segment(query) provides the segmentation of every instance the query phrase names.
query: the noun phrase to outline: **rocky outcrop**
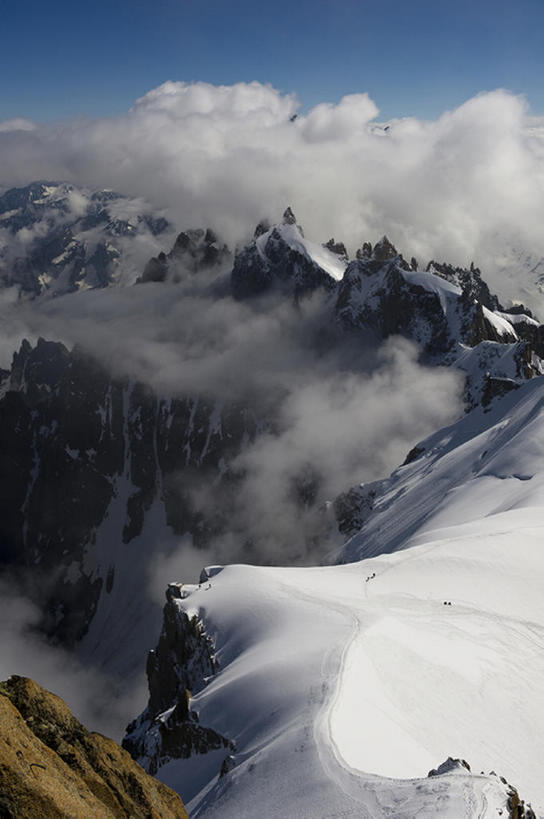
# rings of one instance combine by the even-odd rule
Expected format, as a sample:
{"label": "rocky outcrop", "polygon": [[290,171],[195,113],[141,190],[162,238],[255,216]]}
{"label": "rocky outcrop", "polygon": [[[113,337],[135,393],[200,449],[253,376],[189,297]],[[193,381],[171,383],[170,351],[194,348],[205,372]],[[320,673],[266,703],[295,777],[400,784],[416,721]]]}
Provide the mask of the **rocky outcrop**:
{"label": "rocky outcrop", "polygon": [[441,263],[431,260],[426,267],[426,271],[438,276],[459,287],[467,300],[471,302],[478,301],[480,304],[493,311],[501,308],[497,297],[491,293],[487,284],[482,278],[480,269],[471,264],[469,268],[465,268],[455,267],[446,263]]}
{"label": "rocky outcrop", "polygon": [[202,271],[227,265],[231,257],[231,253],[226,244],[220,242],[214,232],[209,229],[189,229],[180,233],[177,237],[174,245],[168,254],[162,252],[148,262],[141,276],[137,279],[136,284],[148,282],[162,282],[168,279],[175,282],[180,281],[185,275],[194,275]]}
{"label": "rocky outcrop", "polygon": [[437,357],[450,351],[454,343],[449,330],[447,319],[442,309],[439,297],[436,293],[408,280],[395,261],[380,262],[374,259],[367,262],[357,261],[350,263],[339,288],[336,309],[338,319],[346,330],[372,328],[380,338],[387,338],[392,335],[403,335],[419,343],[427,354]]}
{"label": "rocky outcrop", "polygon": [[209,727],[202,726],[199,721],[198,713],[191,709],[191,697],[204,688],[208,680],[217,670],[213,642],[196,615],[190,616],[185,612],[181,603],[184,593],[182,584],[170,584],[167,590],[167,602],[164,608],[162,632],[156,649],[149,652],[146,671],[148,680],[149,698],[148,706],[140,716],[128,726],[122,745],[149,773],[154,774],[163,765],[173,759],[186,759],[193,755],[224,749],[225,753],[222,765],[234,749],[233,743]]}
{"label": "rocky outcrop", "polygon": [[[520,797],[517,789],[508,783],[506,779],[492,771],[487,775],[498,781],[499,784],[503,786],[504,796],[508,813],[503,813],[503,809],[498,809],[499,815],[503,815],[509,819],[537,819],[535,814],[529,803],[526,804]],[[436,768],[429,771],[428,777],[435,777],[445,775],[459,775],[464,776],[471,771],[469,763],[463,759],[448,757],[448,759]],[[485,775],[482,770],[481,775]]]}
{"label": "rocky outcrop", "polygon": [[7,819],[33,819],[38,816],[47,819],[62,817],[131,817],[144,819],[186,819],[188,815],[178,794],[149,775],[115,742],[99,734],[89,732],[73,715],[65,702],[30,679],[15,676],[0,684],[0,814]]}
{"label": "rocky outcrop", "polygon": [[378,481],[371,484],[353,487],[336,498],[333,503],[333,510],[338,530],[346,540],[359,531],[374,509],[374,500],[382,482]]}
{"label": "rocky outcrop", "polygon": [[265,230],[258,226],[253,241],[236,256],[231,275],[231,291],[234,298],[240,300],[255,297],[268,292],[284,293],[298,299],[320,289],[326,292],[335,290],[335,280],[306,251],[304,244],[300,241],[304,236],[302,229],[297,223],[291,208],[287,208],[283,216],[283,223]]}

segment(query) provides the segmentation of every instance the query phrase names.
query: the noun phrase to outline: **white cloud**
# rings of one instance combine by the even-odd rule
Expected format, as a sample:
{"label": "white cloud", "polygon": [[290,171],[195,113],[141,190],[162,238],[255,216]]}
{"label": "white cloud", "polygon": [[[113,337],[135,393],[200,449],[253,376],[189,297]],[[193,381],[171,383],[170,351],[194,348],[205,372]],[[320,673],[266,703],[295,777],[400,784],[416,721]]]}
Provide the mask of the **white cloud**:
{"label": "white cloud", "polygon": [[0,133],[4,132],[21,131],[32,131],[37,127],[32,121],[22,118],[13,118],[6,120],[0,122]]}
{"label": "white cloud", "polygon": [[204,83],[167,82],[140,98],[125,116],[36,126],[33,131],[0,132],[0,159],[8,184],[21,184],[40,177],[104,186],[166,206],[179,228],[211,224],[233,244],[246,238],[255,223],[265,214],[274,218],[290,202],[310,235],[324,241],[333,234],[353,248],[386,232],[405,254],[427,261],[431,256],[466,264],[473,259],[482,266],[497,265],[505,247],[513,244],[537,255],[544,255],[544,238],[539,223],[544,204],[544,130],[542,121],[528,115],[524,100],[503,90],[482,94],[433,121],[406,119],[393,121],[386,133],[372,125],[379,110],[367,94],[349,94],[337,104],[322,103],[291,121],[299,106],[295,98],[258,83],[215,86]]}

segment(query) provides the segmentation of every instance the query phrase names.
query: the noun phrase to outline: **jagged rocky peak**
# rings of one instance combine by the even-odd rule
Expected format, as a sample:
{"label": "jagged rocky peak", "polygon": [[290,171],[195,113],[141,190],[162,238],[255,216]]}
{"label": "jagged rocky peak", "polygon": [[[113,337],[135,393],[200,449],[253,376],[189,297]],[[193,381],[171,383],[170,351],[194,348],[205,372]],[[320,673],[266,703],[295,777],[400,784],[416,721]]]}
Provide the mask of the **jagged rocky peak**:
{"label": "jagged rocky peak", "polygon": [[383,262],[388,260],[397,258],[399,256],[398,252],[394,246],[389,240],[385,234],[374,246],[369,242],[364,242],[361,248],[356,251],[356,259],[361,261],[372,260]]}
{"label": "jagged rocky peak", "polygon": [[148,706],[140,716],[129,725],[122,745],[149,773],[155,774],[162,765],[173,759],[186,759],[193,755],[224,749],[217,773],[235,748],[233,743],[212,729],[200,724],[198,713],[191,709],[191,697],[205,687],[209,678],[216,673],[217,667],[213,642],[197,615],[189,616],[184,609],[182,600],[199,586],[179,583],[170,583],[166,592],[167,601],[163,613],[163,627],[157,648],[149,652],[147,666],[149,694]]}
{"label": "jagged rocky peak", "polygon": [[415,259],[412,260],[410,265],[406,262],[385,234],[374,246],[369,242],[364,242],[361,248],[356,251],[356,260],[366,266],[364,270],[367,275],[372,275],[380,269],[383,264],[394,261],[401,267],[406,270],[417,269],[417,263]]}
{"label": "jagged rocky peak", "polygon": [[298,231],[303,238],[304,236],[304,232],[302,228],[298,223],[295,215],[291,207],[289,205],[284,212],[282,218],[282,225],[295,226]]}
{"label": "jagged rocky peak", "polygon": [[266,292],[275,290],[292,295],[297,299],[318,289],[332,290],[344,272],[346,261],[327,247],[323,253],[323,246],[315,245],[305,239],[303,231],[290,206],[284,212],[281,223],[269,226],[267,222],[260,222],[256,229],[253,240],[236,256],[231,276],[231,291],[236,300],[258,296]]}
{"label": "jagged rocky peak", "polygon": [[257,225],[255,229],[253,238],[256,239],[270,230],[271,225],[268,219],[262,219]]}
{"label": "jagged rocky peak", "polygon": [[384,261],[395,258],[399,255],[395,247],[389,240],[385,234],[375,245],[371,257],[379,261]]}
{"label": "jagged rocky peak", "polygon": [[177,237],[175,243],[168,254],[163,252],[149,261],[144,269],[142,276],[137,279],[136,284],[148,282],[161,282],[167,280],[178,281],[187,273],[193,275],[203,270],[214,268],[227,263],[231,255],[230,251],[227,245],[219,240],[215,232],[211,228],[203,229],[183,230]]}
{"label": "jagged rocky peak", "polygon": [[336,242],[334,238],[330,238],[325,244],[324,242],[324,247],[328,250],[341,258],[344,262],[348,263],[348,254],[345,246],[343,242]]}
{"label": "jagged rocky peak", "polygon": [[356,251],[356,259],[360,261],[364,261],[372,258],[372,244],[369,242],[364,242],[361,248]]}
{"label": "jagged rocky peak", "polygon": [[57,387],[60,376],[66,365],[69,355],[67,348],[60,342],[47,341],[40,336],[34,348],[27,339],[23,339],[19,351],[14,352],[12,362],[10,388],[31,394],[31,398],[37,399],[44,394],[48,394]]}
{"label": "jagged rocky peak", "polygon": [[283,214],[283,224],[287,224],[291,225],[296,224],[297,220],[290,206],[288,206]]}
{"label": "jagged rocky peak", "polygon": [[542,373],[544,327],[527,315],[502,312],[497,298],[492,295],[479,270],[473,264],[468,270],[432,263],[426,272],[418,272],[415,258],[409,266],[385,236],[375,249],[367,242],[358,253],[358,259],[350,263],[338,288],[336,310],[339,321],[347,330],[372,329],[380,339],[399,333],[417,342],[427,362],[453,364],[467,374],[465,398],[468,409],[480,403],[487,407],[493,399],[518,386],[527,379]]}
{"label": "jagged rocky peak", "polygon": [[490,292],[488,285],[482,278],[480,269],[471,262],[470,267],[466,268],[456,267],[447,263],[441,263],[431,260],[427,266],[426,271],[442,278],[459,287],[462,291],[466,299],[472,301],[476,300],[489,309],[494,311],[501,308],[498,298]]}

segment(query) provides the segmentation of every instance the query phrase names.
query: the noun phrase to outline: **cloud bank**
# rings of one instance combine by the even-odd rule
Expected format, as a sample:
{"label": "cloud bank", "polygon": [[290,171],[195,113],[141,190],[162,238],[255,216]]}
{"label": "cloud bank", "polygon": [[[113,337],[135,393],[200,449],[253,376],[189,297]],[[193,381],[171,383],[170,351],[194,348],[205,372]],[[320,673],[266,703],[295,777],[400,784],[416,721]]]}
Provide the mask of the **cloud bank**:
{"label": "cloud bank", "polygon": [[205,83],[167,82],[140,98],[126,115],[110,118],[33,125],[25,120],[0,123],[0,159],[4,173],[3,184],[22,184],[34,179],[58,179],[113,188],[132,196],[144,196],[157,207],[166,206],[178,227],[211,225],[233,244],[242,241],[261,216],[276,216],[290,202],[312,236],[325,241],[332,234],[354,248],[367,239],[376,241],[385,231],[405,254],[425,261],[434,256],[464,265],[473,259],[483,267],[507,270],[501,284],[508,285],[506,250],[514,246],[536,255],[544,255],[540,217],[544,204],[544,126],[541,120],[529,117],[524,99],[502,90],[481,94],[432,122],[409,118],[390,122],[387,130],[376,125],[379,109],[366,93],[346,96],[338,104],[322,103],[303,113],[295,97],[256,82],[217,87]]}

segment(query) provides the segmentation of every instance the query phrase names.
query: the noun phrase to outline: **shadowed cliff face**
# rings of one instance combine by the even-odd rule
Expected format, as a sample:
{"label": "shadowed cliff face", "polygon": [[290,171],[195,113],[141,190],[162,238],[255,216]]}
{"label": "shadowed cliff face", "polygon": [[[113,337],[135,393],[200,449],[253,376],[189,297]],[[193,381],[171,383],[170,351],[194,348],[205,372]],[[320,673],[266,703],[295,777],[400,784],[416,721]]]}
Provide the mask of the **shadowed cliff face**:
{"label": "shadowed cliff face", "polygon": [[0,685],[0,814],[7,819],[30,819],[37,816],[48,818],[63,816],[134,817],[160,819],[187,819],[188,815],[179,796],[168,788],[151,777],[123,750],[113,741],[99,734],[91,733],[76,719],[63,701],[28,678],[14,676]]}
{"label": "shadowed cliff face", "polygon": [[[122,745],[149,773],[155,774],[160,767],[170,760],[187,759],[194,755],[204,755],[214,751],[218,752],[217,772],[223,769],[235,748],[234,743],[211,728],[200,724],[198,713],[190,709],[192,695],[202,690],[218,669],[213,642],[196,615],[189,619],[182,607],[181,602],[185,593],[183,584],[170,584],[166,592],[167,602],[163,611],[163,626],[157,648],[149,652],[147,664],[149,695],[148,706],[140,716],[129,725]],[[204,569],[200,580],[205,584],[209,578]]]}

